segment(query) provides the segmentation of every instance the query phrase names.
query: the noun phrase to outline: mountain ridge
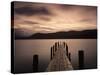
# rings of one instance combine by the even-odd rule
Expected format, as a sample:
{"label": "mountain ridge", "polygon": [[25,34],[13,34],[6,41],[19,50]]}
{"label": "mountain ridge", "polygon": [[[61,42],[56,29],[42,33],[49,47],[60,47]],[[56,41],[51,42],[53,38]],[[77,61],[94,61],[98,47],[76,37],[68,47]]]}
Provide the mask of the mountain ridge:
{"label": "mountain ridge", "polygon": [[26,37],[24,37],[20,36],[22,37],[18,36],[15,35],[15,39],[92,39],[90,38],[95,39],[97,38],[97,29],[92,29],[94,30],[90,30],[76,31],[70,31],[66,32],[64,31],[52,33],[37,33],[30,35],[32,36]]}

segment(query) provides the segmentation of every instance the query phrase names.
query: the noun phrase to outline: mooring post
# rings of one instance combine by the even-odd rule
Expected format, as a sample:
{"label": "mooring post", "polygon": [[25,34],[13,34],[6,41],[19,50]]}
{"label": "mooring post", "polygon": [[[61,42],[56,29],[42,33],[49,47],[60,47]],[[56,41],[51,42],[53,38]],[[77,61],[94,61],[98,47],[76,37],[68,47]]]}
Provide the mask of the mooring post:
{"label": "mooring post", "polygon": [[57,50],[57,43],[55,43],[55,53]]}
{"label": "mooring post", "polygon": [[51,61],[53,57],[53,48],[51,46]]}
{"label": "mooring post", "polygon": [[38,55],[34,55],[33,58],[33,72],[38,72]]}
{"label": "mooring post", "polygon": [[66,43],[66,55],[68,58],[68,45]]}
{"label": "mooring post", "polygon": [[65,42],[63,42],[64,47],[65,49]]}
{"label": "mooring post", "polygon": [[55,47],[53,45],[53,58],[55,54]]}
{"label": "mooring post", "polygon": [[83,50],[79,50],[78,54],[79,58],[79,69],[84,69],[84,51]]}
{"label": "mooring post", "polygon": [[71,62],[71,53],[68,53],[68,57]]}

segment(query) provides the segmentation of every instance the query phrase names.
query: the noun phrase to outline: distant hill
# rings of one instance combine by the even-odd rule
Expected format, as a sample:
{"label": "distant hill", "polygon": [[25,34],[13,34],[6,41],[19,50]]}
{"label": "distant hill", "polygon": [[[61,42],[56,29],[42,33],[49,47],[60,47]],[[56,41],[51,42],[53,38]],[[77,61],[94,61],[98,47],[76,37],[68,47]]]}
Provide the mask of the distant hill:
{"label": "distant hill", "polygon": [[97,31],[95,28],[94,30],[90,30],[78,31],[73,31],[63,32],[49,33],[37,33],[32,35],[28,37],[22,37],[21,35],[21,37],[17,35],[17,37],[15,34],[15,39],[96,39],[97,37]]}

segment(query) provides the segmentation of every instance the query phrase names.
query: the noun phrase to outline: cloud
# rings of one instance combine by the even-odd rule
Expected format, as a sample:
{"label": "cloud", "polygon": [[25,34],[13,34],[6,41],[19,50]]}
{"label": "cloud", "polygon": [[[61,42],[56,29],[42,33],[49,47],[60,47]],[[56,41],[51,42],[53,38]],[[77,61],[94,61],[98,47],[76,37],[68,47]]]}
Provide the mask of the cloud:
{"label": "cloud", "polygon": [[28,6],[24,6],[26,7],[19,7],[14,9],[15,13],[21,15],[29,16],[36,15],[51,15],[52,14],[49,10],[44,7],[38,7],[34,6],[30,7]]}
{"label": "cloud", "polygon": [[44,26],[40,26],[36,29],[40,28],[41,29],[51,30],[51,31],[55,29],[52,27]]}
{"label": "cloud", "polygon": [[88,19],[83,19],[78,22],[93,22],[95,19],[90,18],[92,19],[90,19],[86,18]]}
{"label": "cloud", "polygon": [[73,9],[73,5],[70,5],[62,4],[57,6],[60,7],[58,8],[65,10],[69,10]]}
{"label": "cloud", "polygon": [[[48,33],[60,31],[63,31],[78,30],[95,29],[96,27],[97,15],[96,11],[97,13],[97,7],[93,6],[87,6],[71,5],[66,5],[60,4],[62,5],[54,4],[50,4],[34,3],[25,3],[21,2],[23,3],[18,2],[20,3],[15,3],[14,10],[15,14],[14,15],[15,18],[14,19],[15,28],[19,28],[20,30],[20,28],[25,29],[22,31],[25,31],[24,34],[27,30],[27,32],[39,33],[37,32],[42,33],[42,32],[44,33]],[[26,28],[26,31],[25,30]]]}
{"label": "cloud", "polygon": [[24,24],[40,24],[38,22],[28,21],[23,21]]}
{"label": "cloud", "polygon": [[40,20],[49,21],[51,20],[51,18],[46,16],[39,16],[39,18]]}

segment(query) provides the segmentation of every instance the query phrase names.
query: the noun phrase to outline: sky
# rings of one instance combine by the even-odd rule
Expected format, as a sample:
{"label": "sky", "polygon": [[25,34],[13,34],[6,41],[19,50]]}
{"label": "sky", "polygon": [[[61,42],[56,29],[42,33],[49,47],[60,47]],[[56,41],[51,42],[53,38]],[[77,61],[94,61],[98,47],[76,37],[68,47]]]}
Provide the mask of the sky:
{"label": "sky", "polygon": [[12,25],[16,31],[14,32],[19,33],[22,35],[26,35],[25,36],[31,35],[37,33],[52,33],[62,31],[69,31],[73,30],[77,31],[93,29],[96,29],[97,21],[97,7],[95,6],[84,6],[76,5],[60,4],[52,4],[42,3],[20,2],[14,2],[14,16],[13,14],[14,19],[11,19],[14,21],[14,25]]}

